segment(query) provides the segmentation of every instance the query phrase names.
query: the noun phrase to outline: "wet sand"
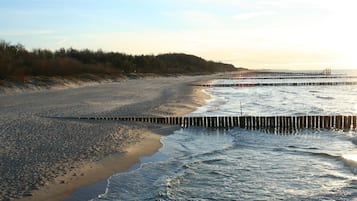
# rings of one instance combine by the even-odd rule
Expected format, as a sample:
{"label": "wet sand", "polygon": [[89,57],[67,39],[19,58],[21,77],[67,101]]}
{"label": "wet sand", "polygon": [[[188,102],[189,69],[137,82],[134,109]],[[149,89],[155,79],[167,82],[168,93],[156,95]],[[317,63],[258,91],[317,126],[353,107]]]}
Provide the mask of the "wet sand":
{"label": "wet sand", "polygon": [[0,146],[0,173],[1,177],[0,190],[0,200],[8,200],[14,198],[25,200],[62,200],[69,196],[80,187],[92,184],[104,179],[116,172],[124,171],[137,162],[139,157],[154,154],[161,146],[159,131],[164,130],[162,134],[168,134],[161,126],[150,124],[121,122],[70,120],[57,119],[52,117],[108,115],[152,115],[156,116],[179,115],[187,114],[203,103],[207,95],[201,92],[200,88],[194,88],[189,84],[193,82],[210,80],[215,76],[185,76],[181,77],[161,77],[136,79],[79,88],[10,94],[1,94],[0,101]]}

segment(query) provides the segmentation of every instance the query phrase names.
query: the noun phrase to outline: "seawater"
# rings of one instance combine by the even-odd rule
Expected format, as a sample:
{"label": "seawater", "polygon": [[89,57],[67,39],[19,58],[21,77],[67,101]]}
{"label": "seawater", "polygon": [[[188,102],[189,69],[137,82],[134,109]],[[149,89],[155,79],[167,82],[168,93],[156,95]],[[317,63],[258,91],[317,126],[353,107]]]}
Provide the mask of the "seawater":
{"label": "seawater", "polygon": [[[109,178],[106,192],[93,200],[101,201],[128,200],[357,200],[357,132],[353,131],[307,129],[299,130],[293,133],[275,132],[269,132],[262,130],[190,128],[177,130],[171,135],[162,137],[161,141],[163,146],[156,154],[150,157],[143,157],[140,164],[128,171],[116,174]],[[331,115],[335,114],[356,115],[357,111],[357,86],[293,86],[237,88],[233,87],[221,88],[211,88],[204,90],[213,97],[206,104],[189,115],[219,115]],[[240,80],[217,80],[213,82],[240,82]],[[250,82],[264,82],[267,80],[250,80]],[[290,80],[274,80],[278,82],[286,82]]]}

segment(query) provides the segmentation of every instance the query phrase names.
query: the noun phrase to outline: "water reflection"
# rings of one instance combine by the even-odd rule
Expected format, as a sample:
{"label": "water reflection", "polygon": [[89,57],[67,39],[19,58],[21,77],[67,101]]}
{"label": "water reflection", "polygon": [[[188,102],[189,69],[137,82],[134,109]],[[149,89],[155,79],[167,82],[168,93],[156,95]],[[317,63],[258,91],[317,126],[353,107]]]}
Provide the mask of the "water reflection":
{"label": "water reflection", "polygon": [[342,155],[342,157],[350,162],[356,163],[357,166],[357,154],[344,154],[346,155]]}

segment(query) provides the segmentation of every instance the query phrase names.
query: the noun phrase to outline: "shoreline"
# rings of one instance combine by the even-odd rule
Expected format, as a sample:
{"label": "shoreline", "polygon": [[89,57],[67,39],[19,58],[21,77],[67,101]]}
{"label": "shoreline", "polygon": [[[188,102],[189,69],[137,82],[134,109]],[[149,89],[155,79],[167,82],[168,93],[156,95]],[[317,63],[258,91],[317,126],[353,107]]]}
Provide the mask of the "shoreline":
{"label": "shoreline", "polygon": [[[101,160],[97,162],[85,163],[79,168],[82,175],[78,175],[74,176],[70,173],[60,177],[56,178],[56,182],[43,187],[33,193],[31,197],[22,199],[28,201],[45,200],[60,201],[68,198],[72,195],[75,190],[81,187],[96,183],[101,180],[103,180],[116,173],[124,171],[131,167],[134,164],[138,162],[140,157],[146,156],[150,155],[154,153],[162,146],[160,142],[160,135],[152,133],[151,131],[145,131],[144,136],[139,142],[132,145],[125,149],[125,154],[116,154],[108,156]],[[64,180],[64,183],[60,182]]]}
{"label": "shoreline", "polygon": [[[125,146],[124,153],[112,154],[96,162],[86,162],[82,164],[74,170],[69,172],[63,176],[57,177],[53,182],[41,187],[36,191],[32,192],[32,196],[19,199],[24,201],[47,200],[61,200],[70,199],[74,192],[79,189],[88,186],[94,185],[98,182],[105,180],[113,174],[125,171],[140,161],[140,157],[149,156],[157,152],[162,146],[161,141],[160,143],[161,136],[171,134],[172,130],[179,127],[167,127],[161,126],[158,128],[143,128],[137,129],[133,128],[133,132],[141,133],[141,139],[136,142]],[[158,111],[167,111],[167,114],[178,116],[182,116],[195,110],[199,106],[203,105],[209,97],[209,95],[203,92],[201,87],[188,86],[190,93],[185,93],[179,94],[180,98],[179,102],[176,97],[157,106],[151,113],[155,113]],[[199,78],[193,82],[205,82],[214,78],[216,76],[209,76],[209,78]]]}

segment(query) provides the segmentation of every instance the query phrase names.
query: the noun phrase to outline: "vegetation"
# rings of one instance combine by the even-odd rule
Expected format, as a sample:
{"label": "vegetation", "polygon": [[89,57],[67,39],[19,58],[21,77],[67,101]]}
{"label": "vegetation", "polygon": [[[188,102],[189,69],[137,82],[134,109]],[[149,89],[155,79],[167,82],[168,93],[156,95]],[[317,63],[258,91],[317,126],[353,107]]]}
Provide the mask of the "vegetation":
{"label": "vegetation", "polygon": [[42,49],[35,49],[31,51],[26,50],[22,44],[12,45],[4,41],[0,41],[0,79],[9,78],[21,79],[26,76],[77,76],[83,74],[106,75],[123,75],[131,73],[175,74],[180,73],[184,74],[191,73],[209,73],[238,70],[233,65],[214,62],[205,60],[195,56],[183,54],[164,54],[156,56],[150,55],[145,55],[135,56],[114,52],[92,51],[87,49],[81,50],[71,49],[61,49],[53,51]]}

